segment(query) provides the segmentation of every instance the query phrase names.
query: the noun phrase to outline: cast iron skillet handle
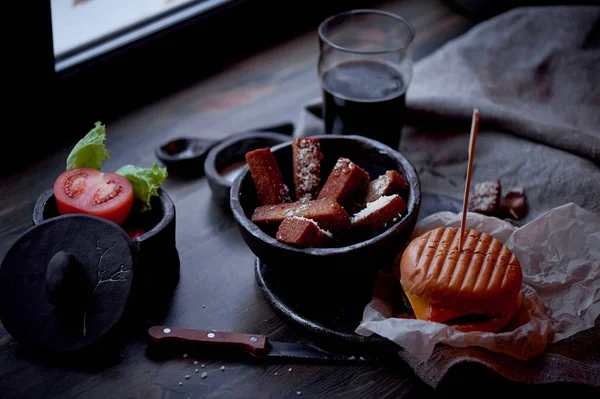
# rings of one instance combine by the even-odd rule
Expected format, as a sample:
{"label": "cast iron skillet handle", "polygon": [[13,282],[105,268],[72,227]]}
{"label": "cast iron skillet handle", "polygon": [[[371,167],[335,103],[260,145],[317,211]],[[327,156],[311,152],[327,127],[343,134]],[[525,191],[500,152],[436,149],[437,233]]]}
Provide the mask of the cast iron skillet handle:
{"label": "cast iron skillet handle", "polygon": [[162,343],[179,344],[187,345],[191,344],[209,349],[224,350],[250,354],[255,357],[261,357],[265,355],[268,349],[268,339],[265,335],[233,333],[214,331],[209,331],[161,326],[154,326],[149,328],[148,333],[150,340],[158,344]]}

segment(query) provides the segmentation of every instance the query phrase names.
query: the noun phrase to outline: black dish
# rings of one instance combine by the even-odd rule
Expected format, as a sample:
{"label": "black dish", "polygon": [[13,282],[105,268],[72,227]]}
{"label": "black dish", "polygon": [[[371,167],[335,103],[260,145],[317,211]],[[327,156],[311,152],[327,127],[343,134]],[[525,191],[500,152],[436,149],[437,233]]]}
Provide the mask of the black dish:
{"label": "black dish", "polygon": [[250,151],[261,148],[270,147],[293,140],[292,138],[283,134],[263,132],[252,132],[250,133],[238,135],[222,142],[211,149],[207,157],[204,165],[204,169],[212,194],[213,199],[226,210],[230,210],[230,190],[233,182],[221,174],[224,169],[237,163],[245,162],[245,154]]}
{"label": "black dish", "polygon": [[[286,273],[301,276],[311,276],[312,282],[306,282],[312,286],[329,277],[336,288],[343,288],[351,292],[355,285],[366,288],[373,279],[377,270],[393,261],[395,257],[408,241],[418,218],[421,201],[420,182],[414,167],[403,155],[387,146],[373,140],[358,136],[339,136],[325,135],[319,137],[324,158],[321,165],[322,175],[327,175],[340,156],[347,157],[364,169],[374,178],[393,168],[405,177],[410,186],[406,201],[408,210],[400,219],[372,238],[348,246],[324,248],[298,248],[278,241],[250,220],[253,211],[259,205],[254,184],[246,165],[232,184],[230,203],[232,211],[244,240],[254,254],[272,268],[280,268]],[[288,186],[293,188],[292,173],[292,158],[291,143],[284,143],[273,148],[272,150]],[[350,280],[351,284],[346,284],[345,280]]]}
{"label": "black dish", "polygon": [[370,298],[348,297],[340,297],[335,290],[327,291],[327,294],[318,296],[307,296],[302,283],[289,281],[290,277],[279,273],[256,257],[255,264],[255,277],[258,286],[267,300],[280,315],[290,322],[302,328],[307,335],[321,345],[330,347],[337,351],[349,351],[353,353],[380,351],[389,352],[397,350],[397,346],[388,340],[376,335],[368,337],[359,335],[354,332],[361,320],[363,311]]}
{"label": "black dish", "polygon": [[[169,195],[161,188],[158,189],[158,195],[151,200],[152,209],[143,213],[139,212],[134,205],[128,218],[122,225],[123,229],[142,229],[144,233],[134,238],[133,242],[140,253],[151,252],[160,244],[162,250],[169,249],[175,249],[175,207]],[[54,217],[59,216],[59,214],[52,188],[45,191],[38,197],[33,212],[33,222],[35,226],[46,220]]]}

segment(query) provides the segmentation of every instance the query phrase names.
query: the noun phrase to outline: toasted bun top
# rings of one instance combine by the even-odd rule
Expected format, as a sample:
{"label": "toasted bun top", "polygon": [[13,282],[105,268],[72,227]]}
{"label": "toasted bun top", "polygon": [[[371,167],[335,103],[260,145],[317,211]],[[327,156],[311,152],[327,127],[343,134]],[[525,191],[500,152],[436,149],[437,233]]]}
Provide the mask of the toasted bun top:
{"label": "toasted bun top", "polygon": [[431,303],[470,313],[502,313],[516,301],[520,292],[522,281],[521,265],[512,252],[501,242],[490,235],[476,230],[466,229],[462,249],[458,251],[458,228],[441,227],[428,232],[414,239],[407,247],[401,257],[400,263],[401,283],[406,291]]}

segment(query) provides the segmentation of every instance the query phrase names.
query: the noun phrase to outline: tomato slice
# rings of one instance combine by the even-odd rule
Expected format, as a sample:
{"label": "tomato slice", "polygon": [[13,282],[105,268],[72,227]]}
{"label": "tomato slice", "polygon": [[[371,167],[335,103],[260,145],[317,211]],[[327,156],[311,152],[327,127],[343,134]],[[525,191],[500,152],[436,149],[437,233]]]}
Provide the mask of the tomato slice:
{"label": "tomato slice", "polygon": [[89,168],[77,168],[64,171],[54,182],[54,193],[58,209],[61,214],[84,213],[110,220],[121,225],[127,218],[131,210],[134,196],[131,184],[124,176],[112,173],[103,173],[97,170]]}

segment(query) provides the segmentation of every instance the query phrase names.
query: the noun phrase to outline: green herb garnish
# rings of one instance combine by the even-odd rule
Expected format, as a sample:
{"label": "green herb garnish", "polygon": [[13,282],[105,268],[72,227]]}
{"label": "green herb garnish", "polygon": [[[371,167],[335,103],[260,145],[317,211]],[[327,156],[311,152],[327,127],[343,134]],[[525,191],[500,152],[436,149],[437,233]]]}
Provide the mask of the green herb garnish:
{"label": "green herb garnish", "polygon": [[167,177],[168,176],[167,169],[159,167],[156,161],[151,168],[143,168],[132,165],[126,165],[118,169],[115,173],[125,177],[131,182],[135,197],[141,200],[143,204],[142,211],[148,211],[151,207],[150,203],[152,196],[158,195],[158,189]]}
{"label": "green herb garnish", "polygon": [[66,169],[81,168],[92,168],[98,170],[100,170],[105,160],[111,157],[104,143],[106,136],[105,126],[100,122],[96,122],[95,127],[88,132],[75,146],[67,158]]}

